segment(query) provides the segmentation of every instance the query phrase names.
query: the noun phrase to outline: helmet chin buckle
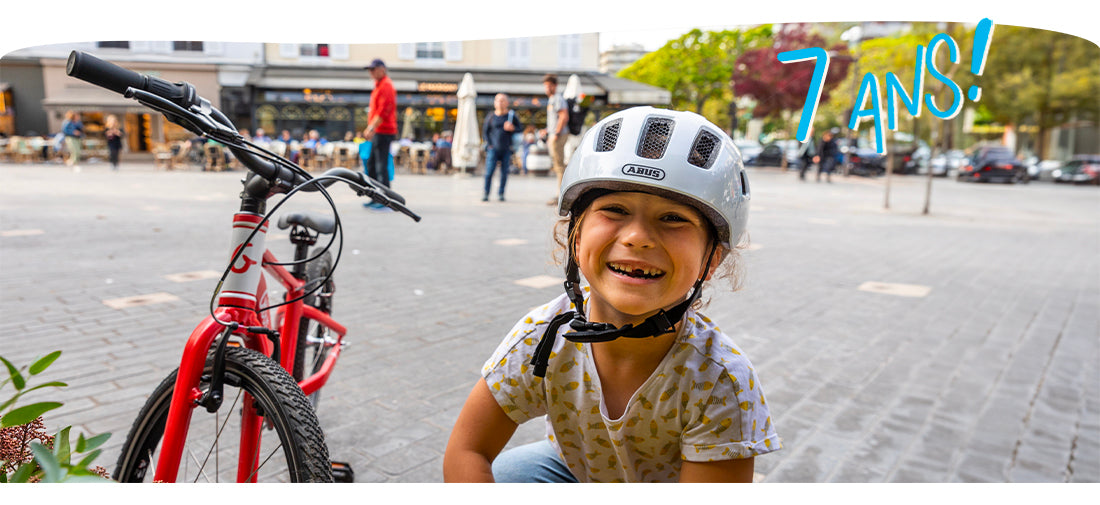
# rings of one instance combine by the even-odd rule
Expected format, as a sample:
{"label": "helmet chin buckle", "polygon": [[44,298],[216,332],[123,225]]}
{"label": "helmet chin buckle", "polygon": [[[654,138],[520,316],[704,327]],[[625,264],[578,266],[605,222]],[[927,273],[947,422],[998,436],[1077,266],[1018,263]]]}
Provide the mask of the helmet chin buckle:
{"label": "helmet chin buckle", "polygon": [[[572,342],[585,343],[607,342],[620,338],[647,338],[667,334],[675,329],[675,324],[681,320],[688,309],[701,294],[702,288],[706,275],[702,275],[694,284],[691,296],[667,311],[662,309],[638,325],[628,324],[620,328],[605,322],[588,322],[584,314],[584,300],[579,287],[579,275],[577,266],[571,255],[566,269],[567,279],[564,284],[566,293],[573,303],[575,310],[562,313],[556,316],[551,320],[538,345],[530,363],[533,367],[533,375],[544,379],[549,357],[560,326],[566,323],[575,331],[564,333],[563,337]],[[716,245],[713,245],[703,272],[709,271],[711,259]]]}

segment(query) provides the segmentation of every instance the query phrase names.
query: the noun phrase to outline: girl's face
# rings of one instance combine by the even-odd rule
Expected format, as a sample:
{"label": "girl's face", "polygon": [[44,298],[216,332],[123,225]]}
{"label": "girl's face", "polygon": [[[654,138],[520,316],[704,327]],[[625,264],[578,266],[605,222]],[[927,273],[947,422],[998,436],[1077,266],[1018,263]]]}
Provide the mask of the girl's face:
{"label": "girl's face", "polygon": [[692,207],[655,195],[633,192],[616,192],[599,197],[592,202],[581,219],[575,246],[576,259],[580,270],[591,286],[589,320],[597,322],[606,322],[621,326],[629,322],[637,323],[661,309],[666,309],[685,299],[693,284],[701,275],[709,248],[707,220]]}

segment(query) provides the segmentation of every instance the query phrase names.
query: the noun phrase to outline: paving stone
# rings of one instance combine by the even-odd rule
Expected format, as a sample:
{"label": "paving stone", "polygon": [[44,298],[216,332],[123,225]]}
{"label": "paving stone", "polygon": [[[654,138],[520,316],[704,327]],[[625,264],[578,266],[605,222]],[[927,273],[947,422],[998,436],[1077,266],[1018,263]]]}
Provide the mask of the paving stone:
{"label": "paving stone", "polygon": [[[756,460],[765,482],[1100,482],[1100,292],[1098,288],[1100,225],[1094,189],[1033,182],[1026,186],[980,185],[934,180],[932,213],[921,216],[925,178],[892,177],[890,211],[881,209],[883,180],[837,177],[829,188],[798,182],[794,174],[753,167],[753,210],[749,227],[756,249],[742,252],[748,281],[738,294],[707,288],[712,300],[706,311],[748,353],[760,377],[785,449]],[[561,286],[532,287],[513,284],[522,279],[562,278],[562,267],[553,264],[550,228],[556,217],[544,199],[554,191],[554,178],[514,177],[509,183],[509,202],[487,206],[480,204],[481,178],[398,175],[393,184],[426,219],[416,224],[399,216],[366,213],[352,194],[334,190],[347,241],[337,274],[336,319],[348,327],[350,344],[324,390],[319,413],[332,454],[351,462],[359,482],[438,482],[449,431],[484,362],[522,313],[557,296]],[[162,276],[180,272],[223,271],[229,220],[242,173],[154,172],[150,166],[124,163],[118,174],[92,163],[77,178],[60,166],[0,165],[0,223],[19,222],[42,235],[2,237],[0,250],[0,354],[25,362],[58,347],[66,352],[44,379],[69,382],[54,419],[88,432],[113,432],[99,461],[111,467],[144,398],[177,364],[186,338],[206,314],[214,279],[175,283]],[[866,282],[928,286],[927,296],[915,299],[858,290]],[[103,300],[160,292],[173,294],[179,301],[113,310]],[[543,438],[545,425],[540,419],[520,426],[508,447]],[[267,243],[280,259],[291,256],[289,243],[274,232]],[[322,202],[301,197],[287,205],[326,211]],[[224,235],[210,239],[209,223],[225,223]],[[72,242],[83,244],[79,258],[71,255]]]}

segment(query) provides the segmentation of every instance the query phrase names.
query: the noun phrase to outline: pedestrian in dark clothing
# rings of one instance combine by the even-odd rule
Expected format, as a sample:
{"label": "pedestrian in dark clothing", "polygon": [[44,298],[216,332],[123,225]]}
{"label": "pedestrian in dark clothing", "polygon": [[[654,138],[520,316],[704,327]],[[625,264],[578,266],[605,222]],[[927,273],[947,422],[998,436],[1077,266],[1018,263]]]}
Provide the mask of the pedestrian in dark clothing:
{"label": "pedestrian in dark clothing", "polygon": [[816,179],[820,183],[822,173],[825,173],[827,183],[831,183],[831,173],[835,167],[838,147],[834,138],[831,132],[824,132],[819,150],[819,155],[815,156],[815,160],[818,164],[818,169]]}
{"label": "pedestrian in dark clothing", "polygon": [[510,160],[513,154],[512,145],[515,132],[522,130],[523,126],[513,110],[508,107],[508,95],[499,92],[494,99],[494,112],[486,116],[482,133],[488,144],[484,192],[483,201],[488,201],[490,193],[492,177],[498,163],[500,164],[500,183],[498,192],[499,200],[504,201],[504,195],[507,178],[510,168]]}
{"label": "pedestrian in dark clothing", "polygon": [[120,153],[122,146],[122,136],[123,132],[119,126],[118,118],[114,115],[109,115],[105,121],[105,129],[104,133],[106,138],[110,162],[113,170],[118,170],[119,164]]}

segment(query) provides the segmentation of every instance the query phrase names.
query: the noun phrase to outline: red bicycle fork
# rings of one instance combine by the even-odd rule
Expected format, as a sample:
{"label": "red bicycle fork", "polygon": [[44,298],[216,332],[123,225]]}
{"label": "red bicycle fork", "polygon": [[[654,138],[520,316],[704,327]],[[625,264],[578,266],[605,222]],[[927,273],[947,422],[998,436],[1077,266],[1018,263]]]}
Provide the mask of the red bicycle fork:
{"label": "red bicycle fork", "polygon": [[[246,331],[248,327],[271,327],[271,322],[257,310],[258,305],[266,305],[266,282],[257,264],[278,280],[287,290],[287,301],[303,295],[305,282],[291,275],[264,246],[265,224],[247,244],[248,235],[263,221],[259,215],[241,212],[234,216],[233,251],[239,257],[219,294],[219,307],[194,329],[184,349],[172,395],[161,444],[161,450],[153,482],[176,482],[193,409],[197,407],[204,394],[200,386],[209,350],[225,329],[224,323],[234,322],[238,324],[237,335],[241,336],[244,347],[258,351],[267,356],[272,356],[275,345],[264,336]],[[346,329],[327,314],[300,301],[279,308],[275,319],[280,321],[280,365],[289,372],[293,370],[300,318],[304,317],[318,322],[336,335],[336,340],[319,370],[298,383],[306,396],[315,392],[326,383],[339,356]],[[256,411],[251,396],[246,394],[244,398],[237,482],[255,482],[260,450],[260,435],[263,428],[263,419]],[[262,262],[251,260],[261,251]]]}

